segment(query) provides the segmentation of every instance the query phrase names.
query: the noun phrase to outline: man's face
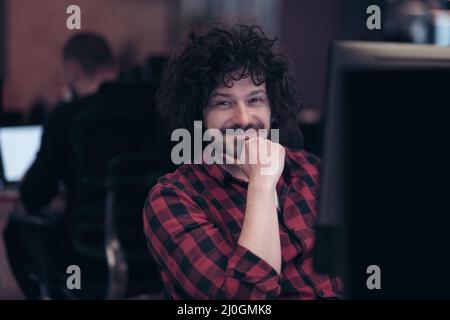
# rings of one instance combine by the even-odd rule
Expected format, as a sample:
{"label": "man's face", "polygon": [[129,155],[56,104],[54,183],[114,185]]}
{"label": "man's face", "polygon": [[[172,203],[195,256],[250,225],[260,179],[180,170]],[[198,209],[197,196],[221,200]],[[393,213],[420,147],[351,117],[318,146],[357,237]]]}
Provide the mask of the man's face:
{"label": "man's face", "polygon": [[[254,84],[250,76],[237,81],[234,81],[232,87],[222,86],[217,87],[212,93],[207,107],[203,110],[203,117],[207,129],[217,129],[221,130],[224,137],[225,146],[228,151],[234,150],[235,158],[241,151],[236,149],[236,140],[244,137],[240,135],[225,135],[225,129],[240,129],[246,131],[253,128],[256,132],[260,129],[265,129],[270,130],[271,109],[267,95],[265,83],[258,86]],[[249,138],[252,135],[246,134],[245,138]]]}

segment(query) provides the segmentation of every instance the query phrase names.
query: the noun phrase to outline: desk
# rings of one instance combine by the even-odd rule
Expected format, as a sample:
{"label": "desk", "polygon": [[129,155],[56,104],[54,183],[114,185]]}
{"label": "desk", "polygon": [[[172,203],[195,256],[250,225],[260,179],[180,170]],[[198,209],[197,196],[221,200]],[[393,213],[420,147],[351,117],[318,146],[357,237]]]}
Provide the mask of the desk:
{"label": "desk", "polygon": [[3,232],[8,221],[9,214],[15,209],[20,208],[20,203],[18,191],[13,189],[8,190],[0,190],[0,300],[7,299],[25,299],[11,272],[6,254],[3,238]]}

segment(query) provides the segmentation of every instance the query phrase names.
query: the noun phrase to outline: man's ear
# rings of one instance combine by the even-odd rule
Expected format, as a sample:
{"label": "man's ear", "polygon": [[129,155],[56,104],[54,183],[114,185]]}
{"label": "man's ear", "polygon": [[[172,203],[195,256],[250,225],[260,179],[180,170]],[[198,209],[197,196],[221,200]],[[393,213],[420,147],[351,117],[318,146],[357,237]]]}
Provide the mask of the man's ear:
{"label": "man's ear", "polygon": [[70,60],[68,60],[64,62],[64,71],[66,75],[66,80],[71,84],[79,79],[81,75],[80,74],[81,70],[79,65],[75,62]]}

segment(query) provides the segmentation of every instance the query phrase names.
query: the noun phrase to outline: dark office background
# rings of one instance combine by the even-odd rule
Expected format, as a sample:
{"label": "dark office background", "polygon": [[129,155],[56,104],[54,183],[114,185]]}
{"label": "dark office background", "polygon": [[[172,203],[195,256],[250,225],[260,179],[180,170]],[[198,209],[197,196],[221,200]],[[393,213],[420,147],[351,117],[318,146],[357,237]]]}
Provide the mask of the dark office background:
{"label": "dark office background", "polygon": [[[212,18],[183,18],[190,13],[192,7],[202,14],[216,16],[226,19],[228,13],[245,21],[260,22],[269,34],[279,34],[281,48],[295,64],[304,98],[305,107],[321,111],[324,106],[324,98],[327,54],[330,41],[337,38],[348,39],[360,39],[365,37],[366,8],[370,4],[378,3],[382,5],[382,1],[356,1],[352,0],[340,1],[328,0],[306,1],[285,0],[281,1],[260,1],[261,5],[246,6],[239,2],[231,9],[220,6],[221,1],[212,1],[212,6],[203,1],[135,1],[124,3],[115,1],[79,2],[82,12],[82,29],[99,31],[106,36],[122,59],[124,66],[143,63],[146,55],[167,55],[184,34],[183,30],[189,25],[207,21]],[[63,81],[60,76],[59,50],[63,43],[73,32],[65,29],[66,9],[69,2],[42,1],[38,3],[25,1],[17,2],[0,0],[0,75],[7,77],[6,93],[8,103],[7,110],[27,113],[36,101],[40,99],[50,104],[55,100]],[[254,14],[263,18],[251,17],[253,8],[259,8]],[[266,18],[268,12],[276,11],[271,19]],[[372,37],[378,31],[372,31]],[[192,3],[187,10],[187,3]]]}
{"label": "dark office background", "polygon": [[[331,42],[336,39],[359,40],[389,40],[385,32],[385,20],[391,4],[414,3],[418,7],[425,2],[418,0],[253,0],[141,0],[124,1],[120,0],[77,0],[81,10],[82,31],[94,31],[103,35],[111,45],[119,59],[121,80],[127,81],[157,79],[161,58],[168,57],[173,49],[183,38],[190,26],[201,26],[216,18],[236,20],[243,22],[260,24],[269,35],[278,35],[280,49],[292,61],[299,80],[299,88],[303,98],[305,111],[300,115],[301,125],[305,135],[307,149],[320,155],[320,147],[322,130],[321,121],[325,107],[326,97],[328,52]],[[66,8],[73,3],[68,0],[24,0],[18,1],[0,0],[0,123],[21,124],[39,123],[58,102],[64,85],[61,58],[62,45],[76,32],[66,29]],[[367,7],[375,3],[381,7],[382,31],[366,29]],[[0,242],[0,271],[6,270],[2,260],[4,253]],[[0,231],[5,223],[5,216],[0,216]],[[6,295],[0,291],[0,298]],[[5,294],[14,297],[15,293]],[[399,37],[392,40],[403,40]]]}

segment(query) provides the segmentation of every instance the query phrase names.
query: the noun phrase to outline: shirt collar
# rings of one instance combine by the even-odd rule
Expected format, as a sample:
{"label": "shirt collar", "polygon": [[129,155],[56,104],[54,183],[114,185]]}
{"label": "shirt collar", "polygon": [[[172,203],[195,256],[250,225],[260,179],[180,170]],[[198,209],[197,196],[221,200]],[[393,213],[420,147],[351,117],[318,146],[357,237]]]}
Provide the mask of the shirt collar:
{"label": "shirt collar", "polygon": [[210,176],[224,186],[232,182],[247,184],[247,182],[243,180],[239,179],[238,179],[233,176],[227,171],[217,164],[204,164],[205,169]]}

